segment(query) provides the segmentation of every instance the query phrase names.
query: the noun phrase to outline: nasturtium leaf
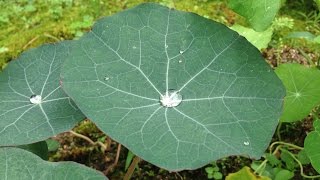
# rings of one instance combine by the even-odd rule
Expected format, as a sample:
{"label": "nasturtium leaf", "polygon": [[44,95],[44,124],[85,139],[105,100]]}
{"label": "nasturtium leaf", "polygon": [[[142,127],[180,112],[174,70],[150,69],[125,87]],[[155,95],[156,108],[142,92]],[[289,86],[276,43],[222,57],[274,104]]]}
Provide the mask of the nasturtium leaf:
{"label": "nasturtium leaf", "polygon": [[285,90],[281,82],[262,57],[259,51],[244,38],[224,25],[191,13],[179,11],[155,4],[147,3],[100,20],[94,25],[93,30],[78,40],[70,50],[72,55],[64,65],[62,71],[62,86],[88,118],[95,122],[99,128],[115,140],[127,147],[136,155],[158,166],[171,170],[194,169],[202,166],[222,157],[238,154],[259,158],[267,147],[279,119]]}
{"label": "nasturtium leaf", "polygon": [[48,162],[43,160],[39,157],[30,152],[22,149],[16,148],[0,148],[0,179],[17,180],[19,179],[24,180],[34,179],[37,180],[88,180],[103,180],[108,179],[100,172],[89,168],[83,165],[72,162]]}
{"label": "nasturtium leaf", "polygon": [[226,178],[226,180],[270,180],[270,178],[265,176],[257,176],[253,173],[249,167],[246,166],[244,167],[240,170],[239,171],[234,173],[230,173]]}
{"label": "nasturtium leaf", "polygon": [[316,68],[311,68],[298,64],[281,64],[275,71],[286,87],[287,95],[285,98],[284,107],[284,111],[282,115],[280,120],[283,122],[291,122],[298,121],[302,119],[307,116],[314,107],[320,104],[320,71]]}
{"label": "nasturtium leaf", "polygon": [[257,31],[264,31],[270,27],[272,23],[272,22],[279,10],[281,5],[281,0],[228,0],[228,6],[237,13],[242,16],[245,17],[252,27],[254,29]]}
{"label": "nasturtium leaf", "polygon": [[243,36],[251,43],[257,48],[260,50],[264,48],[267,48],[269,43],[271,40],[273,32],[273,28],[271,28],[271,27],[266,30],[262,32],[258,32],[250,28],[245,27],[237,24],[234,25],[230,27],[230,28],[238,33]]}
{"label": "nasturtium leaf", "polygon": [[62,62],[65,60],[69,50],[70,42],[65,42],[57,44],[46,45],[33,49],[22,54],[18,59],[11,62],[9,64],[0,75],[0,145],[16,145],[27,144],[47,139],[49,137],[70,129],[80,120],[85,117],[61,88],[59,81]]}
{"label": "nasturtium leaf", "polygon": [[315,130],[308,134],[304,142],[304,148],[308,157],[309,158],[314,169],[319,173],[320,173],[320,153],[319,149],[320,145],[320,131],[319,126],[320,120],[318,120],[314,122],[314,126],[318,126]]}

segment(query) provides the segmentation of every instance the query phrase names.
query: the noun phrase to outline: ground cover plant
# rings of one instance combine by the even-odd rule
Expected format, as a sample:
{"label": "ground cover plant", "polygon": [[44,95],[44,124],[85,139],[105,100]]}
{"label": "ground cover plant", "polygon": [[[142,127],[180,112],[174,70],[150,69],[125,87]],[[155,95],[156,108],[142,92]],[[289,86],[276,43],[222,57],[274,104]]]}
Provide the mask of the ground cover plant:
{"label": "ground cover plant", "polygon": [[[4,164],[3,177],[14,177],[14,169],[23,168],[20,176],[45,178],[52,174],[39,171],[25,159],[22,164],[16,157],[22,153],[49,168],[58,167],[53,170],[74,179],[85,178],[106,179],[101,173],[71,162],[61,163],[48,163],[48,150],[52,152],[57,151],[58,143],[50,138],[68,130],[73,136],[90,143],[94,149],[83,148],[102,155],[104,159],[109,157],[105,153],[117,147],[114,163],[103,167],[104,160],[95,159],[98,165],[93,167],[104,172],[107,177],[116,170],[121,150],[121,144],[130,150],[122,159],[126,161],[125,174],[117,173],[111,177],[129,179],[138,168],[140,158],[166,170],[175,171],[200,168],[210,163],[202,175],[212,179],[235,179],[240,178],[289,179],[293,177],[316,178],[319,171],[317,142],[319,139],[317,130],[319,113],[316,107],[319,103],[319,72],[316,59],[317,51],[311,57],[301,49],[301,53],[307,60],[309,67],[296,64],[285,64],[279,65],[284,58],[268,63],[278,66],[274,74],[271,66],[262,58],[260,51],[274,43],[281,48],[283,41],[294,43],[293,38],[305,39],[300,32],[289,36],[284,41],[278,36],[278,42],[271,42],[275,35],[281,36],[280,29],[293,27],[286,23],[281,24],[285,19],[280,20],[274,19],[279,9],[285,2],[276,1],[269,5],[263,4],[238,4],[232,1],[224,2],[220,1],[214,3],[227,6],[244,17],[239,24],[232,23],[231,29],[236,30],[239,34],[231,30],[227,26],[191,13],[180,11],[156,4],[144,4],[98,20],[88,33],[82,33],[81,29],[89,28],[94,19],[87,15],[83,16],[83,22],[75,22],[69,28],[75,40],[46,45],[25,52],[6,66],[0,76],[1,108],[1,153]],[[316,129],[306,137],[303,148],[294,142],[283,141],[283,127],[307,116],[311,112],[310,119]],[[56,19],[62,17],[63,9],[78,4],[72,1],[56,1],[57,8],[52,9],[51,15]],[[225,170],[232,162],[225,157],[240,157],[239,172]],[[317,46],[316,29],[312,39],[306,39],[310,50]],[[29,8],[30,12],[37,11],[38,5],[21,1],[21,4]],[[69,130],[85,117],[90,119],[97,127],[85,121],[79,124],[75,131]],[[83,126],[89,126],[90,131],[96,131],[97,136],[92,137],[92,132],[85,136],[88,130],[81,132]],[[265,16],[263,23],[247,16]],[[140,177],[157,176],[152,169]],[[253,7],[257,10],[243,15],[243,10]],[[168,6],[175,6],[174,1],[161,3]],[[268,146],[278,124],[277,132],[270,146]],[[52,155],[50,159],[62,158],[61,154]],[[41,37],[38,36],[27,43],[28,46]],[[177,177],[183,179],[187,177],[176,172]],[[7,53],[9,48],[3,47],[2,52]],[[303,166],[310,166],[307,174]],[[248,164],[239,156],[248,158]],[[37,153],[43,160],[29,152]],[[80,168],[76,172],[72,168]],[[249,41],[238,34],[245,36]]]}

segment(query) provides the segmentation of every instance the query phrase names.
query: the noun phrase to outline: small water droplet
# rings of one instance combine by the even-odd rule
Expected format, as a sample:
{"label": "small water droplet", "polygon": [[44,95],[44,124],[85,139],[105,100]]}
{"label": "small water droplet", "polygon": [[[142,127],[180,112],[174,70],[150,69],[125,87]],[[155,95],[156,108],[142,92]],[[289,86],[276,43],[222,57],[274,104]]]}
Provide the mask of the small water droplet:
{"label": "small water droplet", "polygon": [[179,53],[182,54],[185,52],[182,50],[180,50]]}
{"label": "small water droplet", "polygon": [[160,100],[162,106],[167,107],[175,107],[179,105],[182,101],[182,95],[177,91],[173,90],[169,90],[163,95],[161,95]]}
{"label": "small water droplet", "polygon": [[104,80],[107,81],[111,78],[110,77],[106,77],[108,76],[104,77]]}
{"label": "small water droplet", "polygon": [[250,143],[249,141],[245,141],[244,144],[245,145],[247,146],[251,144]]}
{"label": "small water droplet", "polygon": [[165,45],[165,48],[168,48],[168,45]]}
{"label": "small water droplet", "polygon": [[178,63],[182,63],[182,60],[179,60]]}
{"label": "small water droplet", "polygon": [[266,8],[268,9],[272,8],[270,7],[270,6]]}
{"label": "small water droplet", "polygon": [[39,95],[32,95],[29,100],[31,100],[29,101],[33,104],[40,104],[42,101],[42,97]]}
{"label": "small water droplet", "polygon": [[131,48],[135,49],[138,47],[134,46]]}

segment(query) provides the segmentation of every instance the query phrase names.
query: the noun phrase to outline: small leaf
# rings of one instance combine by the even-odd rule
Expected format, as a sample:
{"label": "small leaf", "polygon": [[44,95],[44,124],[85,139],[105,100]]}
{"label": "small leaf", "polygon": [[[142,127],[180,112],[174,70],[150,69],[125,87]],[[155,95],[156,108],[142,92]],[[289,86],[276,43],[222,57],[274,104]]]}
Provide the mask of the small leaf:
{"label": "small leaf", "polygon": [[256,31],[264,31],[269,28],[271,24],[277,13],[280,8],[281,2],[281,0],[232,0],[228,0],[228,6],[237,13],[245,18]]}
{"label": "small leaf", "polygon": [[305,149],[304,149],[300,151],[297,156],[298,160],[302,163],[301,164],[305,165],[310,163],[310,160],[307,154]]}
{"label": "small leaf", "polygon": [[55,151],[60,147],[60,143],[56,140],[52,139],[47,139],[46,142],[48,147],[48,151],[50,152]]}
{"label": "small leaf", "polygon": [[135,155],[130,151],[128,151],[125,164],[125,172],[127,170],[131,163]]}
{"label": "small leaf", "polygon": [[271,154],[266,154],[266,158],[272,166],[276,166],[280,164],[281,162],[275,155]]}
{"label": "small leaf", "polygon": [[223,178],[223,176],[221,172],[214,172],[213,177],[215,180],[219,180]]}
{"label": "small leaf", "polygon": [[229,28],[236,31],[241,35],[245,37],[245,38],[257,48],[260,50],[264,48],[267,48],[270,41],[273,33],[273,29],[271,27],[266,30],[262,32],[258,32],[253,30],[254,29],[247,28],[237,24],[236,24]]}
{"label": "small leaf", "polygon": [[275,71],[286,87],[287,95],[285,98],[284,109],[283,113],[280,120],[283,122],[291,122],[300,120],[307,116],[314,107],[320,104],[320,71],[316,68],[309,68],[299,64],[281,64]]}
{"label": "small leaf", "polygon": [[264,176],[256,176],[256,175],[252,173],[251,169],[248,167],[246,166],[244,167],[239,171],[235,173],[230,173],[226,178],[226,180],[272,180],[268,177]]}
{"label": "small leaf", "polygon": [[276,175],[274,180],[289,180],[293,178],[294,177],[294,173],[285,169],[281,169]]}
{"label": "small leaf", "polygon": [[47,138],[70,129],[79,121],[83,119],[84,115],[78,110],[72,101],[63,91],[60,86],[59,80],[60,76],[60,69],[62,64],[69,52],[69,43],[66,42],[57,44],[46,45],[33,49],[22,54],[17,60],[11,61],[0,75],[0,145],[16,145],[27,144],[47,139]]}
{"label": "small leaf", "polygon": [[298,166],[298,165],[290,154],[289,153],[291,152],[287,152],[289,151],[283,149],[281,153],[280,157],[283,162],[285,162],[286,166],[286,169],[292,170],[296,169],[294,168]]}
{"label": "small leaf", "polygon": [[102,19],[95,24],[91,32],[86,34],[72,45],[70,59],[63,65],[62,75],[63,87],[66,93],[75,101],[78,106],[99,128],[113,139],[127,147],[135,154],[143,159],[163,168],[174,171],[185,169],[196,169],[222,157],[238,154],[259,158],[264,152],[270,141],[279,119],[285,90],[280,80],[261,56],[260,52],[243,37],[221,24],[191,13],[179,11],[151,3],[147,3]]}
{"label": "small leaf", "polygon": [[206,173],[211,174],[215,173],[214,172],[214,168],[212,167],[206,167],[205,169]]}
{"label": "small leaf", "polygon": [[314,40],[315,37],[317,37],[313,34],[309,32],[305,31],[301,32],[293,32],[287,35],[286,38],[301,38],[310,40]]}
{"label": "small leaf", "polygon": [[309,158],[314,169],[319,173],[320,173],[320,153],[319,149],[320,145],[320,130],[319,126],[320,124],[320,120],[318,120],[314,122],[314,126],[317,127],[316,130],[308,134],[304,142],[305,152],[306,150],[307,155]]}
{"label": "small leaf", "polygon": [[103,180],[107,179],[102,173],[95,170],[89,168],[83,165],[72,162],[48,162],[43,160],[37,156],[30,152],[17,148],[0,148],[0,161],[3,163],[0,163],[0,179],[23,179],[49,180],[60,180],[64,179],[73,180],[80,180],[84,179],[97,180]]}

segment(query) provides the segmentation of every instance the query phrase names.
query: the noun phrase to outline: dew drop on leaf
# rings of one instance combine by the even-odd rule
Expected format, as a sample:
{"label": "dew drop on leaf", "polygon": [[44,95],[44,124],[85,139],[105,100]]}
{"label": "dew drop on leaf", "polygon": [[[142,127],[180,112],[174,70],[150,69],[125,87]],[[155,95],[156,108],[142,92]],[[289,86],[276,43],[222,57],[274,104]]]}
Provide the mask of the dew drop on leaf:
{"label": "dew drop on leaf", "polygon": [[39,95],[32,95],[30,98],[30,102],[33,104],[40,104],[42,101],[42,97]]}
{"label": "dew drop on leaf", "polygon": [[250,144],[249,141],[245,141],[244,144],[244,145],[248,146]]}
{"label": "dew drop on leaf", "polygon": [[182,101],[182,96],[178,91],[172,90],[167,91],[164,95],[163,94],[160,98],[161,105],[165,107],[175,107],[179,105]]}

